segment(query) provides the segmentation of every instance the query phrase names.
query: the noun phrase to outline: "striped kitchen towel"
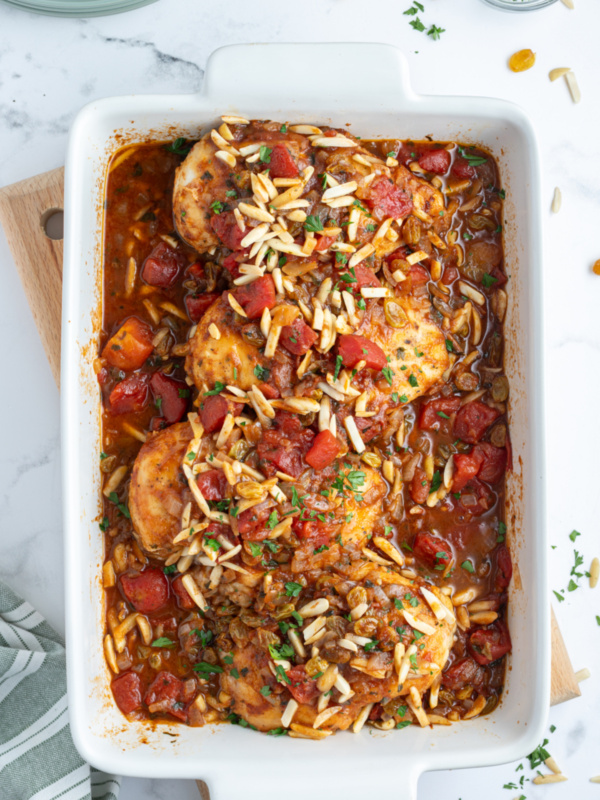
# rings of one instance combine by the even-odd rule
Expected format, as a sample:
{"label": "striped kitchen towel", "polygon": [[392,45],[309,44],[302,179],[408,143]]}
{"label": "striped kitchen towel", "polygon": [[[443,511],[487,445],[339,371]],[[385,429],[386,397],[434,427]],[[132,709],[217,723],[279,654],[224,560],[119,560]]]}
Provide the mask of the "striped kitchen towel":
{"label": "striped kitchen towel", "polygon": [[76,750],[71,737],[68,717],[64,645],[61,639],[33,607],[21,599],[8,587],[0,581],[0,800],[117,800],[121,779],[100,772],[83,761]]}

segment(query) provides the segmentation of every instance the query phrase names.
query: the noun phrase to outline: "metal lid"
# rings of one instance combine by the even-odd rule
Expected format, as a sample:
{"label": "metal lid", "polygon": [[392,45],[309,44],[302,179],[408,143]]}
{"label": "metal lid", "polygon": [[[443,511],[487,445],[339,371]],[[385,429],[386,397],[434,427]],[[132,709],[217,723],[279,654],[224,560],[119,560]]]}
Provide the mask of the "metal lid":
{"label": "metal lid", "polygon": [[0,0],[14,7],[20,8],[26,11],[48,15],[67,17],[90,17],[116,14],[132,10],[157,1],[155,0]]}

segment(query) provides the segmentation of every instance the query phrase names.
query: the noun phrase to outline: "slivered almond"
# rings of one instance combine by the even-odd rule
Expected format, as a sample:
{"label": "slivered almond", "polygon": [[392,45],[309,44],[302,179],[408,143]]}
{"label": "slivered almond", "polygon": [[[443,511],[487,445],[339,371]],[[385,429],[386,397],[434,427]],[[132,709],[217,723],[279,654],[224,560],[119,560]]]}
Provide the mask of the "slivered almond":
{"label": "slivered almond", "polygon": [[255,206],[249,205],[248,203],[240,202],[238,206],[239,210],[245,215],[250,218],[260,221],[260,222],[271,223],[275,221],[275,217],[268,212]]}
{"label": "slivered almond", "polygon": [[348,265],[351,268],[359,264],[365,259],[375,252],[375,249],[373,245],[369,243],[367,243],[352,255],[349,260]]}
{"label": "slivered almond", "polygon": [[317,137],[312,142],[313,147],[336,148],[341,148],[358,147],[357,143],[342,135],[337,135],[332,137]]}
{"label": "slivered almond", "polygon": [[427,253],[421,250],[410,254],[406,258],[406,260],[411,266],[420,262],[429,257]]}
{"label": "slivered almond", "polygon": [[349,194],[356,191],[358,185],[356,181],[349,181],[349,182],[341,184],[328,188],[323,194],[321,198],[323,202]]}
{"label": "slivered almond", "polygon": [[209,326],[208,330],[209,334],[213,339],[218,340],[221,338],[221,334],[219,329],[217,325],[215,323],[211,323]]}
{"label": "slivered almond", "polygon": [[549,73],[549,78],[552,82],[565,75],[570,71],[570,68],[565,67],[556,68],[552,69]]}
{"label": "slivered almond", "polygon": [[379,536],[375,536],[373,539],[373,543],[383,552],[400,566],[404,566],[405,562],[405,559],[403,555],[389,540]]}
{"label": "slivered almond", "polygon": [[241,125],[248,125],[250,121],[244,117],[232,115],[222,115],[221,117],[222,121],[228,124]]}
{"label": "slivered almond", "polygon": [[403,614],[406,621],[411,627],[427,635],[432,635],[436,632],[436,628],[424,621],[416,618],[408,611],[404,610]]}
{"label": "slivered almond", "polygon": [[344,418],[344,424],[352,445],[356,452],[360,454],[364,452],[366,448],[354,419],[351,415]]}
{"label": "slivered almond", "polygon": [[247,318],[247,314],[246,313],[238,302],[230,292],[227,296],[229,304],[234,311],[242,317]]}
{"label": "slivered almond", "polygon": [[233,169],[236,165],[236,158],[230,153],[226,151],[222,150],[218,150],[215,154],[216,158],[223,162],[228,166]]}
{"label": "slivered almond", "polygon": [[572,99],[575,104],[579,103],[581,99],[581,94],[577,80],[574,73],[570,70],[564,76],[568,86]]}

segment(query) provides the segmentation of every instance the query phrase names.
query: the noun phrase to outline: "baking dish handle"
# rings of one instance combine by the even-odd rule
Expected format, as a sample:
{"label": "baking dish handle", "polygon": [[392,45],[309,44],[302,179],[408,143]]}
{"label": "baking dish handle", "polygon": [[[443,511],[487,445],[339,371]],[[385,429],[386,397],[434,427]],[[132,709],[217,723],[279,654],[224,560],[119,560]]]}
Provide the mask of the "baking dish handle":
{"label": "baking dish handle", "polygon": [[273,106],[277,97],[286,107],[319,111],[329,108],[341,108],[355,106],[357,96],[361,96],[361,107],[376,108],[391,100],[404,106],[417,99],[410,86],[406,59],[399,49],[382,43],[289,43],[228,45],[215,50],[208,59],[201,93],[222,109],[226,106],[231,112],[266,101]]}
{"label": "baking dish handle", "polygon": [[[374,765],[372,768],[365,767],[358,771],[349,770],[342,776],[337,769],[326,772],[320,771],[318,781],[312,781],[312,794],[318,797],[327,797],[331,800],[344,800],[349,797],[385,797],[391,800],[417,800],[417,783],[421,770],[415,765],[408,771],[404,769],[391,771],[389,767],[382,769]],[[246,774],[242,777],[239,771],[233,769],[221,772],[214,779],[200,780],[196,782],[202,800],[234,800],[243,796],[244,800],[262,800],[266,797],[275,797],[284,785],[286,800],[299,800],[306,797],[306,781],[291,781],[289,772],[279,776],[272,771],[270,766],[266,769],[261,771],[260,775]]]}

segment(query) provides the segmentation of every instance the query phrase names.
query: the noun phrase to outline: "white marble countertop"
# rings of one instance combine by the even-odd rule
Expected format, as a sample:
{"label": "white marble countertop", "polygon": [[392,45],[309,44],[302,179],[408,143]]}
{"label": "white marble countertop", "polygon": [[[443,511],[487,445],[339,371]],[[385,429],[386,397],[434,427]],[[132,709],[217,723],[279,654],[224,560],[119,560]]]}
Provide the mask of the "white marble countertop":
{"label": "white marble countertop", "polygon": [[[399,46],[408,56],[413,86],[419,93],[488,95],[513,100],[528,109],[538,130],[545,175],[545,285],[547,388],[547,473],[551,587],[566,588],[576,546],[585,557],[584,567],[599,553],[600,492],[597,483],[595,449],[600,445],[597,420],[600,383],[600,277],[591,274],[591,264],[600,257],[600,162],[598,155],[600,60],[596,36],[600,25],[600,2],[577,0],[575,12],[559,3],[541,12],[508,15],[488,8],[479,0],[424,0],[423,21],[447,29],[437,43],[410,27],[403,13],[410,0],[375,0],[369,7],[357,0],[304,0],[303,4],[274,0],[204,4],[193,0],[162,0],[148,7],[119,16],[82,20],[39,17],[0,4],[0,186],[63,165],[68,129],[75,113],[90,99],[119,94],[193,92],[200,86],[208,54],[220,44],[257,41],[381,41]],[[63,630],[63,580],[60,493],[59,398],[4,237],[0,232],[0,342],[10,343],[1,381],[0,414],[5,426],[0,454],[0,576],[32,602],[58,630]],[[582,697],[550,710],[550,723],[556,726],[548,747],[570,781],[555,786],[503,789],[503,785],[534,776],[526,761],[524,771],[515,771],[518,764],[475,770],[425,774],[419,784],[419,798],[447,797],[451,800],[512,800],[522,794],[529,798],[600,798],[600,785],[589,784],[589,776],[600,774],[600,624],[600,589],[590,590],[584,578],[582,587],[554,605],[575,669],[589,667],[593,677],[582,685]],[[124,779],[122,799],[197,800],[194,783]],[[559,65],[575,69],[584,99],[574,106],[563,80],[550,84],[548,70]],[[508,55],[526,46],[538,53],[533,70],[516,76],[505,67]],[[553,187],[562,189],[563,205],[559,215],[550,215]],[[568,536],[574,528],[582,533],[573,545]]]}

